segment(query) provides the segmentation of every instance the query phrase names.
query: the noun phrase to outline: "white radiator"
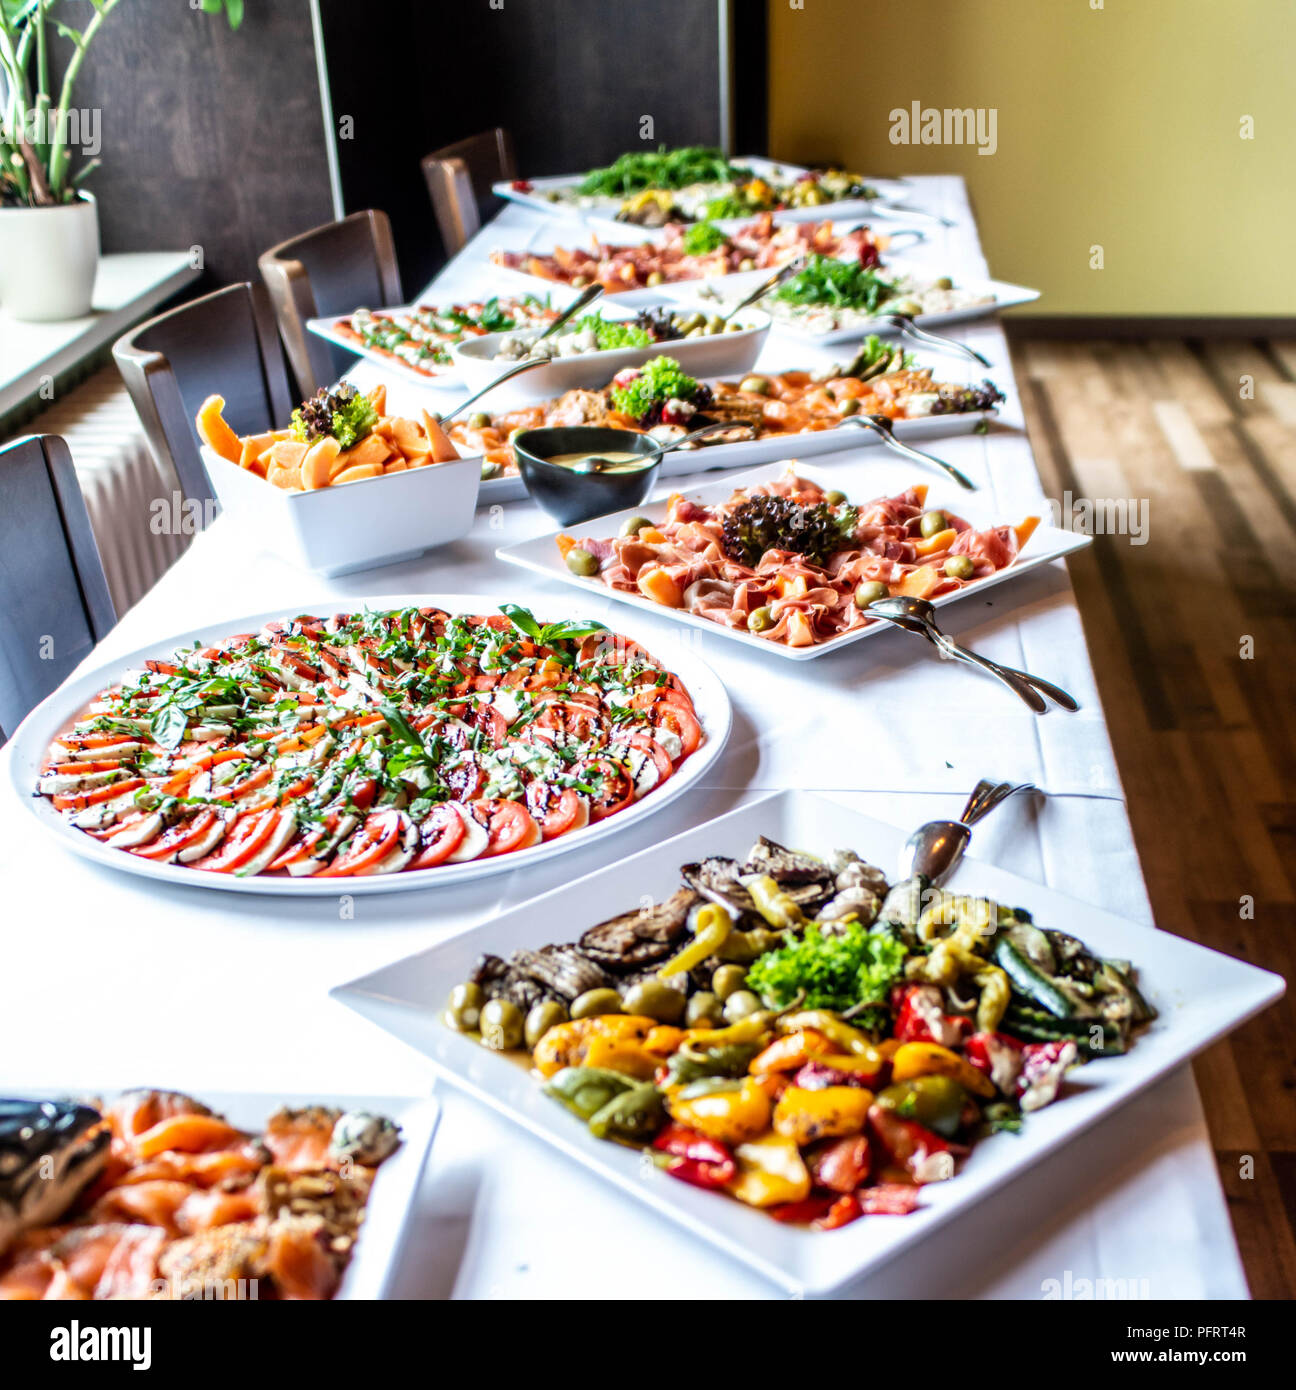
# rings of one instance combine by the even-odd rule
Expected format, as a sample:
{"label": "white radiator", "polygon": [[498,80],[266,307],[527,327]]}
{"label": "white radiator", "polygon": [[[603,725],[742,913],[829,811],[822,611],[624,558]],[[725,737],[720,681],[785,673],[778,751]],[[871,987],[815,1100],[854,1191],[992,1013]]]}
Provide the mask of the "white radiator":
{"label": "white radiator", "polygon": [[24,432],[61,435],[69,446],[119,618],[158,581],[190,543],[177,483],[169,463],[163,466],[155,460],[133,405],[115,366],[110,364],[87,379],[24,427]]}

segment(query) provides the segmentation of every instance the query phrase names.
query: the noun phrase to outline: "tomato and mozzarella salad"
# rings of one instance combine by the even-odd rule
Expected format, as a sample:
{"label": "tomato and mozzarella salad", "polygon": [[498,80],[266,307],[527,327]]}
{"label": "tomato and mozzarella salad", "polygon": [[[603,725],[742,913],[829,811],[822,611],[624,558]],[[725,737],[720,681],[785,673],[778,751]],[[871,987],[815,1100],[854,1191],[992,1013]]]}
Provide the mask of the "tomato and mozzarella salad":
{"label": "tomato and mozzarella salad", "polygon": [[430,607],[318,617],[299,616],[147,663],[101,694],[52,744],[37,787],[75,828],[113,847],[154,861],[223,874],[341,877],[421,870],[524,849],[619,813],[670,777],[705,738],[686,687],[639,646],[593,622],[569,620],[542,625],[526,609],[505,604],[499,615],[455,615]]}

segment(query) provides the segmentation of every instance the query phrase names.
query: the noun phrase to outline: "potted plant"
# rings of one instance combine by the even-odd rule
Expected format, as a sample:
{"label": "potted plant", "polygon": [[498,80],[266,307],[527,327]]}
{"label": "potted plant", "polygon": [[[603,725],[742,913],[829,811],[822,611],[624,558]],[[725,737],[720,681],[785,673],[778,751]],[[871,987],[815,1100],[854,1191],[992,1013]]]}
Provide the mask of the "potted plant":
{"label": "potted plant", "polygon": [[[72,170],[72,151],[97,154],[99,113],[82,111],[72,105],[75,84],[92,43],[120,0],[0,0],[0,303],[11,318],[33,321],[79,318],[90,311],[99,253],[98,217],[94,199],[79,186],[100,161],[92,156]],[[207,13],[225,12],[232,29],[241,24],[245,0],[200,0]]]}

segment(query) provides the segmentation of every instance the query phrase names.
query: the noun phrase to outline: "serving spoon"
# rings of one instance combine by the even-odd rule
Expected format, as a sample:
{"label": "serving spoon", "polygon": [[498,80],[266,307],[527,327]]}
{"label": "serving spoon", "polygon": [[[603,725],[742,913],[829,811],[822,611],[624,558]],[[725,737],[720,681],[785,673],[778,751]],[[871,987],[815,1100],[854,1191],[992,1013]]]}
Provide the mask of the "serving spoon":
{"label": "serving spoon", "polygon": [[899,869],[902,882],[920,876],[934,887],[939,887],[950,877],[961,860],[971,839],[971,827],[1011,795],[1039,790],[1032,784],[995,783],[984,779],[978,782],[958,820],[927,822],[910,835],[900,854]]}
{"label": "serving spoon", "polygon": [[902,336],[945,352],[966,357],[987,368],[993,366],[988,358],[960,341],[919,328],[911,316],[893,312],[884,312],[874,316],[872,322],[880,326],[888,326],[897,330]]}
{"label": "serving spoon", "polygon": [[[734,428],[734,421],[714,421],[677,439],[658,443],[654,450],[641,456],[644,465],[655,462],[666,454],[702,437],[723,429]],[[599,456],[591,456],[573,465],[573,471],[581,473],[597,473],[608,467],[616,466],[615,461]]]}
{"label": "serving spoon", "polygon": [[[550,363],[550,357],[528,357],[511,365],[479,390],[457,404],[454,408],[438,417],[443,424],[456,418],[469,406],[507,381],[524,372]],[[574,316],[604,293],[604,287],[597,282],[587,287],[530,345],[531,349],[563,327]]]}
{"label": "serving spoon", "polygon": [[976,491],[976,485],[963,473],[954,466],[935,456],[913,448],[896,437],[891,420],[886,416],[878,414],[858,414],[844,417],[838,427],[854,426],[877,434],[886,446],[903,456],[932,465],[942,470],[964,489]]}
{"label": "serving spoon", "polygon": [[995,662],[958,644],[940,629],[935,619],[935,607],[926,599],[898,595],[874,601],[866,610],[869,615],[882,617],[895,625],[924,636],[945,656],[988,671],[1010,688],[1037,714],[1047,713],[1048,706],[1039,691],[1070,712],[1078,711],[1080,705],[1069,693],[1045,679]]}
{"label": "serving spoon", "polygon": [[725,313],[721,317],[721,323],[726,323],[742,310],[752,305],[786,280],[805,268],[806,261],[804,256],[798,256],[781,267]]}

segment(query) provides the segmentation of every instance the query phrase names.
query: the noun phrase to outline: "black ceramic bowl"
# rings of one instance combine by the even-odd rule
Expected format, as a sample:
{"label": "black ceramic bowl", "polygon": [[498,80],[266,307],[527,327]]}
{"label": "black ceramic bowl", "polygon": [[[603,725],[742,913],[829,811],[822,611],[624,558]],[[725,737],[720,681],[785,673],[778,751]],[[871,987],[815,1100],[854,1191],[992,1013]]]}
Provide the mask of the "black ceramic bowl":
{"label": "black ceramic bowl", "polygon": [[530,496],[562,525],[570,525],[641,504],[652,489],[660,467],[660,459],[628,472],[580,472],[567,465],[548,462],[551,457],[578,453],[595,456],[629,452],[650,457],[658,447],[658,441],[634,431],[588,426],[538,428],[521,432],[513,441],[514,455]]}

